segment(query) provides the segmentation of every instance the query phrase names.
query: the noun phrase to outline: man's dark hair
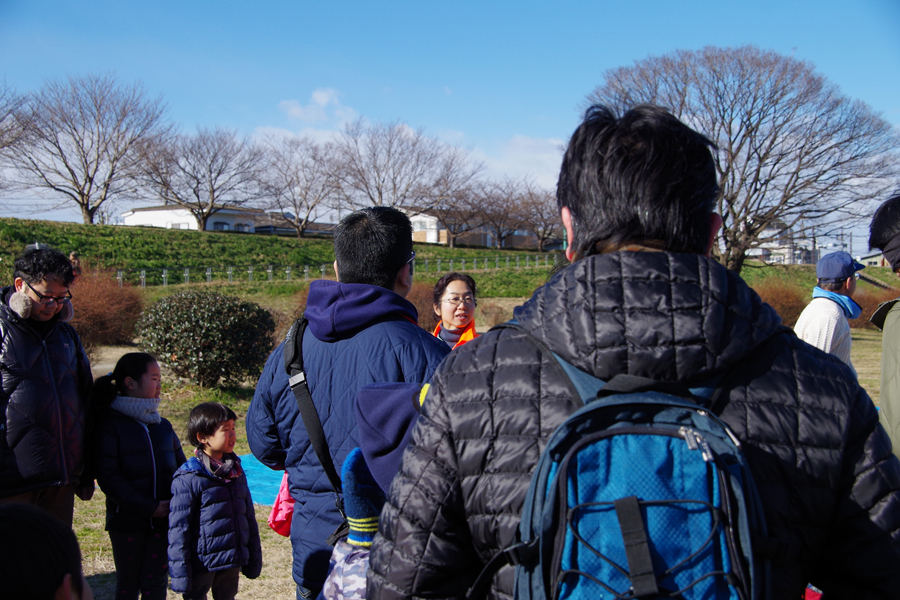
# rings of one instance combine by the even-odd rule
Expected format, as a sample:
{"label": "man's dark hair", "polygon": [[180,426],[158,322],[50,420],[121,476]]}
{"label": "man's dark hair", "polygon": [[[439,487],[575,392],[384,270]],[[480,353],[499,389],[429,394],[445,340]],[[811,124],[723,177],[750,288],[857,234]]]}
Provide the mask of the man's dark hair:
{"label": "man's dark hair", "polygon": [[221,424],[229,420],[237,421],[237,417],[232,409],[218,402],[208,402],[199,404],[191,410],[187,430],[187,435],[189,440],[192,445],[198,448],[202,448],[202,444],[198,439],[198,434],[207,437],[212,436]]}
{"label": "man's dark hair", "polygon": [[0,587],[3,597],[27,600],[52,600],[65,575],[71,575],[72,589],[81,596],[83,589],[81,554],[76,537],[72,530],[56,518],[40,509],[29,504],[9,504],[0,506]]}
{"label": "man's dark hair", "polygon": [[670,251],[702,254],[707,251],[710,231],[710,216],[719,190],[714,162],[710,150],[716,147],[711,141],[688,127],[663,108],[651,105],[638,105],[618,118],[606,106],[594,105],[586,111],[583,123],[574,132],[564,156],[558,183],[557,198],[559,208],[568,207],[572,214],[573,230],[572,249],[581,257],[615,250],[629,242]]}
{"label": "man's dark hair", "polygon": [[873,249],[884,250],[893,239],[900,235],[900,193],[884,202],[877,210],[874,215],[870,225],[869,250]]}
{"label": "man's dark hair", "polygon": [[374,285],[392,290],[398,273],[412,256],[412,228],[408,217],[398,209],[387,207],[368,207],[352,213],[340,221],[335,231],[334,238],[334,249],[338,270],[339,281],[343,283],[360,283]]}
{"label": "man's dark hair", "polygon": [[32,285],[41,283],[48,275],[56,276],[66,288],[72,283],[74,276],[71,261],[59,251],[44,247],[38,249],[28,249],[14,261],[14,277],[19,278]]}
{"label": "man's dark hair", "polygon": [[836,280],[831,280],[817,279],[817,286],[822,289],[827,291],[836,292],[840,291],[846,282],[847,278]]}

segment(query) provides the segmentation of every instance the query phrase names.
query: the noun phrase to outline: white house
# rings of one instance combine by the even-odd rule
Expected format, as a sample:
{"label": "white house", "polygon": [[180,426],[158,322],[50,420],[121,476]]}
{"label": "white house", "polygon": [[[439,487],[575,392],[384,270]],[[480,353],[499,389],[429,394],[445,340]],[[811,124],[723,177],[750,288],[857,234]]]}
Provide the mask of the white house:
{"label": "white house", "polygon": [[[181,229],[198,230],[197,221],[190,211],[177,205],[165,205],[152,207],[136,208],[122,214],[123,224],[130,226],[145,226],[172,229]],[[255,224],[258,218],[266,217],[266,213],[262,210],[247,208],[228,207],[220,209],[209,217],[206,230],[255,232]]]}
{"label": "white house", "polygon": [[775,222],[761,232],[760,238],[764,241],[759,246],[748,251],[746,256],[758,259],[771,264],[810,264],[815,262],[812,250],[812,242],[808,238],[796,238],[791,229],[780,222]]}

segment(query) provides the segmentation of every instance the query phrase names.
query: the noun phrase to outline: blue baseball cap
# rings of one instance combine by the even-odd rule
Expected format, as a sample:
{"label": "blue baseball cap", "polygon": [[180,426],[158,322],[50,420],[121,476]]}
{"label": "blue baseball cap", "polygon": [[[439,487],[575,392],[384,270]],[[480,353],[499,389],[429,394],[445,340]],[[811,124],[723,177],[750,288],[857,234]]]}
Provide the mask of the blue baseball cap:
{"label": "blue baseball cap", "polygon": [[855,274],[856,272],[865,268],[865,266],[855,261],[849,253],[841,251],[823,256],[817,263],[816,269],[817,279],[829,282],[833,282],[849,278]]}

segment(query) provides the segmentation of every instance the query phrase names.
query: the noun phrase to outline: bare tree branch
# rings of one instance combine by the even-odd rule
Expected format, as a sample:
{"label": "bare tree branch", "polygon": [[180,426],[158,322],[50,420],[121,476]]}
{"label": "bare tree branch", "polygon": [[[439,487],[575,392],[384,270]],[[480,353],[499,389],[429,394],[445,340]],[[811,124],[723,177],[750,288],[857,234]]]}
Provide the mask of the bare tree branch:
{"label": "bare tree branch", "polygon": [[724,264],[739,273],[749,252],[769,240],[763,232],[790,229],[802,235],[804,229],[851,223],[866,217],[870,202],[896,187],[900,173],[900,134],[865,104],[842,96],[837,88],[816,72],[811,64],[749,46],[737,48],[706,48],[697,52],[679,51],[608,71],[604,83],[588,96],[589,103],[600,102],[621,111],[643,102],[665,106],[686,123],[708,136],[718,147],[716,158],[720,187],[718,210],[723,218],[724,250],[720,257]]}
{"label": "bare tree branch", "polygon": [[60,197],[60,205],[73,204],[80,207],[85,224],[92,224],[97,211],[117,197],[126,196],[135,192],[141,167],[139,146],[147,141],[164,137],[170,128],[163,121],[165,106],[160,98],[148,99],[141,84],[122,85],[112,76],[69,77],[65,82],[51,82],[44,85],[40,92],[29,97],[26,108],[18,114],[24,134],[23,143],[12,147],[12,160],[20,177],[17,183],[27,188],[48,191]]}
{"label": "bare tree branch", "polygon": [[346,126],[336,142],[337,161],[338,197],[352,209],[368,206],[388,206],[399,208],[431,209],[443,200],[452,199],[474,179],[483,167],[479,164],[471,164],[467,152],[425,135],[422,130],[413,130],[401,123],[366,125],[361,119]]}
{"label": "bare tree branch", "polygon": [[190,211],[197,221],[199,230],[204,232],[209,218],[223,208],[243,206],[263,196],[259,180],[264,157],[263,149],[246,139],[239,139],[234,131],[221,128],[211,129],[200,128],[195,135],[180,135],[158,144],[150,144],[145,147],[144,180],[146,187],[158,198],[167,204],[176,204]]}
{"label": "bare tree branch", "polygon": [[561,227],[561,221],[554,191],[539,188],[530,182],[526,182],[521,200],[519,211],[521,227],[534,235],[538,241],[539,250],[543,252],[547,242],[555,238],[557,232]]}
{"label": "bare tree branch", "polygon": [[499,249],[503,247],[504,241],[523,226],[521,215],[523,201],[527,194],[527,185],[524,181],[507,177],[503,180],[490,182],[483,186],[479,202],[481,209],[481,218],[483,225],[491,232],[495,247]]}
{"label": "bare tree branch", "polygon": [[320,206],[326,206],[333,198],[338,188],[334,165],[334,148],[330,145],[321,145],[307,137],[294,137],[272,136],[265,140],[265,164],[262,174],[263,192],[270,208],[277,209],[284,224],[293,228],[299,238],[303,236],[312,216]]}

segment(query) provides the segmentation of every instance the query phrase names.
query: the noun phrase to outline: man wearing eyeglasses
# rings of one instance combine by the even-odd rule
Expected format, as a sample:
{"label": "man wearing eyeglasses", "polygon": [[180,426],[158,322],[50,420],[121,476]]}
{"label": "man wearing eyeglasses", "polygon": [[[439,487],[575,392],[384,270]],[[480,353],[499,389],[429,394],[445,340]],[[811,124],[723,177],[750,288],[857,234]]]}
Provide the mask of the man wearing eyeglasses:
{"label": "man wearing eyeglasses", "polygon": [[77,333],[68,323],[73,315],[69,286],[73,279],[72,264],[61,252],[44,247],[28,249],[15,261],[14,284],[0,290],[0,403],[4,417],[0,425],[0,504],[20,502],[36,505],[71,526],[76,492],[82,499],[90,499],[94,483],[84,476],[85,460],[87,400],[92,382],[90,367]]}
{"label": "man wearing eyeglasses", "polygon": [[331,551],[328,541],[343,520],[335,502],[337,498],[311,440],[320,429],[323,434],[331,457],[338,473],[347,454],[358,445],[355,400],[360,389],[367,384],[403,382],[426,383],[450,348],[417,325],[417,309],[406,298],[412,287],[415,255],[409,218],[399,210],[389,207],[370,207],[348,214],[335,229],[334,241],[336,281],[320,280],[311,282],[305,310],[308,326],[302,338],[302,355],[309,392],[322,427],[308,431],[285,370],[285,343],[278,346],[270,356],[261,375],[246,420],[248,443],[257,459],[274,469],[287,469],[291,494],[296,502],[292,519],[293,573],[298,599],[317,597],[328,574]]}
{"label": "man wearing eyeglasses", "polygon": [[848,319],[859,318],[862,309],[852,298],[856,290],[857,271],[866,268],[854,260],[848,252],[835,252],[822,257],[817,264],[817,285],[813,290],[813,299],[802,312],[794,328],[799,338],[820,349],[837,357],[852,368],[851,355],[851,333]]}

